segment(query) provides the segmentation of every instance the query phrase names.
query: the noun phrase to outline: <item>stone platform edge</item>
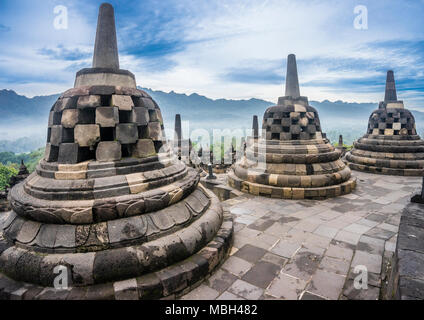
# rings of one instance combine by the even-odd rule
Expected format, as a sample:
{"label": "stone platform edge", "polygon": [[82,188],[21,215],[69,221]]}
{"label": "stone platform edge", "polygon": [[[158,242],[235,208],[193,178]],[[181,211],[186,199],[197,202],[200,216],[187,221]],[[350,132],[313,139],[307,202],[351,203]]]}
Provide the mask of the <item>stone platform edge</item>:
{"label": "stone platform edge", "polygon": [[408,300],[424,300],[424,204],[410,203],[405,208],[402,213],[399,230],[396,248],[392,263],[392,271],[389,280],[387,294],[387,299]]}
{"label": "stone platform edge", "polygon": [[135,278],[115,282],[82,287],[75,287],[61,290],[53,288],[46,288],[13,280],[0,273],[0,300],[143,300],[166,299],[176,299],[186,294],[198,286],[214,272],[225,260],[228,256],[232,247],[234,230],[232,218],[230,212],[224,210],[223,222],[214,239],[198,252],[189,258],[158,271]]}

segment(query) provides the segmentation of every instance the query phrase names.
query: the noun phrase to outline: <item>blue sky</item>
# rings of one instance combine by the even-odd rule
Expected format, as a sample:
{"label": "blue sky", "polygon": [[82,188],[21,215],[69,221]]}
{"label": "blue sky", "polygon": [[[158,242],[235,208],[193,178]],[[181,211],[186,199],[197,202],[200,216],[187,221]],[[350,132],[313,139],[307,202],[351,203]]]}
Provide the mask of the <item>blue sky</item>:
{"label": "blue sky", "polygon": [[[260,0],[122,0],[110,2],[115,6],[121,67],[135,73],[139,85],[158,90],[171,91],[190,94],[195,92],[213,98],[248,99],[253,97],[275,101],[283,92],[286,58],[289,53],[296,53],[302,94],[313,100],[339,100],[361,102],[379,102],[384,96],[385,73],[389,69],[394,69],[398,87],[398,95],[410,109],[424,110],[424,0],[376,0],[372,1],[328,0]],[[76,71],[91,65],[98,7],[102,1],[83,0],[0,0],[0,88],[12,89],[28,96],[57,93],[72,87]],[[57,30],[53,27],[54,9],[58,4],[68,8],[68,30]],[[368,10],[368,30],[358,30],[353,27],[356,5],[365,5]]]}

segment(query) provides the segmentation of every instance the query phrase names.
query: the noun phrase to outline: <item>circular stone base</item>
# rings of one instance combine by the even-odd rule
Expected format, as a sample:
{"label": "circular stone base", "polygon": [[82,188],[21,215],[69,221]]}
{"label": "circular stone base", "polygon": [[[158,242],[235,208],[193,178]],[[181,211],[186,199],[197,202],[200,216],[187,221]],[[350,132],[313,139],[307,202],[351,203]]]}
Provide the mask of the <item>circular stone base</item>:
{"label": "circular stone base", "polygon": [[[66,289],[57,289],[50,287],[44,287],[22,282],[15,281],[0,273],[0,300],[9,299],[38,300],[126,300],[171,298],[176,298],[187,293],[196,287],[216,269],[227,257],[231,248],[233,239],[233,222],[230,212],[224,211],[222,224],[219,230],[210,242],[198,252],[186,259],[158,271],[125,280],[80,287],[74,287]],[[0,253],[11,247],[0,234]]]}
{"label": "circular stone base", "polygon": [[246,193],[249,193],[258,196],[262,196],[274,198],[291,199],[306,199],[321,200],[342,195],[347,194],[354,190],[356,186],[356,178],[352,177],[348,180],[340,184],[331,186],[312,188],[302,188],[280,187],[259,184],[241,180],[235,175],[232,169],[228,174],[228,182],[231,187]]}
{"label": "circular stone base", "polygon": [[424,172],[424,169],[407,169],[395,168],[379,167],[368,165],[359,164],[350,162],[347,161],[347,164],[351,170],[353,170],[365,172],[369,173],[389,175],[402,176],[423,176]]}

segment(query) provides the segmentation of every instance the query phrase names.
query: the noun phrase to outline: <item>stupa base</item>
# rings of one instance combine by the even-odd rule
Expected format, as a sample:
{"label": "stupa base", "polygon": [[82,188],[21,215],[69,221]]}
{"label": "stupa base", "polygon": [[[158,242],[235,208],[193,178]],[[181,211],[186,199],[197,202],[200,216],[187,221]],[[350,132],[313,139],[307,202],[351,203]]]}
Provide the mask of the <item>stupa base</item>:
{"label": "stupa base", "polygon": [[396,168],[380,167],[369,165],[359,164],[351,162],[347,162],[347,164],[351,170],[359,171],[368,173],[388,175],[401,176],[423,176],[424,174],[424,169],[406,169]]}
{"label": "stupa base", "polygon": [[254,183],[240,179],[235,175],[232,169],[228,174],[228,184],[234,189],[257,196],[262,196],[274,198],[289,199],[299,200],[304,199],[317,200],[321,200],[351,193],[356,187],[356,178],[352,177],[348,180],[340,184],[331,186],[312,188],[278,187]]}
{"label": "stupa base", "polygon": [[[218,231],[211,241],[199,251],[188,258],[184,260],[157,271],[130,278],[125,280],[96,284],[88,286],[76,286],[65,289],[56,289],[52,287],[45,287],[24,282],[13,280],[0,272],[0,300],[131,300],[174,299],[186,294],[199,285],[217,269],[225,260],[231,250],[233,239],[233,222],[230,212],[223,211],[223,221]],[[0,251],[5,250],[6,242],[0,233]]]}

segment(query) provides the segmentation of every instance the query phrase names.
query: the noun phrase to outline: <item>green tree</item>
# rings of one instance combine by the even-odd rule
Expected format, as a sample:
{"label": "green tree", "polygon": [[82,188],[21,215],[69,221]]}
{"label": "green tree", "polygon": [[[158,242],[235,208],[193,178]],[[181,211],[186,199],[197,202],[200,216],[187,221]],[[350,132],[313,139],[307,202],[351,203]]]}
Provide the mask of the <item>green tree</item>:
{"label": "green tree", "polygon": [[0,190],[4,190],[8,185],[9,187],[9,181],[11,177],[16,175],[18,174],[18,170],[16,166],[17,165],[11,165],[5,166],[7,165],[0,164]]}

